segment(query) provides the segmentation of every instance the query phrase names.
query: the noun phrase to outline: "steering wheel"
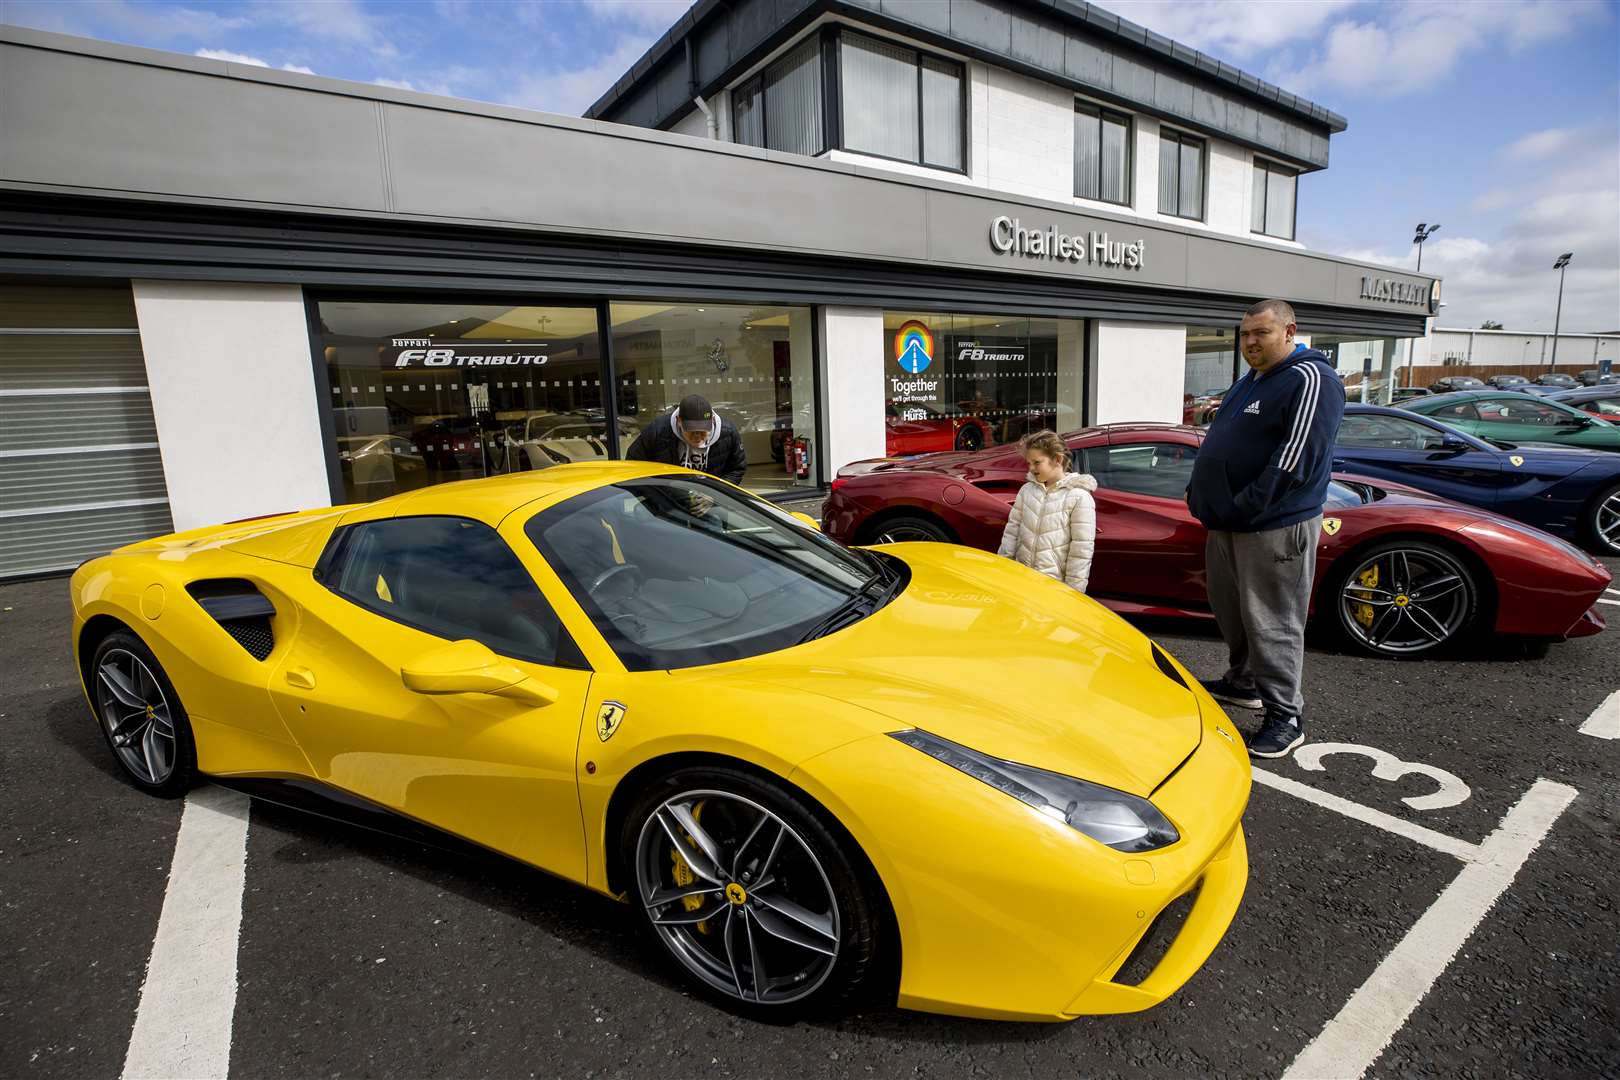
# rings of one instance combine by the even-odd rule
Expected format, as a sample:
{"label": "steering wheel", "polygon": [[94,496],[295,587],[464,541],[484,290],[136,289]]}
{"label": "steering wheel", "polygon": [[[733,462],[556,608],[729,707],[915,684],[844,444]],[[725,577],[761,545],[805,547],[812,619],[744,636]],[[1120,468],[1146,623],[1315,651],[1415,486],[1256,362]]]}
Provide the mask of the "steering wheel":
{"label": "steering wheel", "polygon": [[615,580],[621,580],[627,585],[626,594],[639,588],[645,581],[644,576],[636,565],[628,563],[613,565],[595,577],[588,586],[588,593],[594,596],[606,585]]}

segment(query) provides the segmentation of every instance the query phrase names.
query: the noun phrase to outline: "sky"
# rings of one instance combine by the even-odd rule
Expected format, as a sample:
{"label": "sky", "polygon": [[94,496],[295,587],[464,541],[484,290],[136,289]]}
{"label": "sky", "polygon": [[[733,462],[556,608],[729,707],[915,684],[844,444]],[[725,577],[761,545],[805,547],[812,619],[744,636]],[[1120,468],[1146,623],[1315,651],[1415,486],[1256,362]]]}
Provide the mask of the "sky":
{"label": "sky", "polygon": [[[1552,264],[1562,252],[1574,252],[1564,285],[1562,328],[1567,332],[1620,330],[1620,0],[1116,0],[1102,6],[1332,109],[1349,120],[1348,130],[1332,138],[1329,168],[1300,179],[1298,237],[1309,248],[1409,269],[1417,263],[1411,234],[1419,221],[1442,226],[1423,248],[1423,270],[1446,278],[1440,325],[1471,327],[1492,319],[1518,331],[1551,330],[1559,278]],[[173,51],[578,116],[618,78],[687,8],[683,0],[150,0],[0,0],[0,22]]]}

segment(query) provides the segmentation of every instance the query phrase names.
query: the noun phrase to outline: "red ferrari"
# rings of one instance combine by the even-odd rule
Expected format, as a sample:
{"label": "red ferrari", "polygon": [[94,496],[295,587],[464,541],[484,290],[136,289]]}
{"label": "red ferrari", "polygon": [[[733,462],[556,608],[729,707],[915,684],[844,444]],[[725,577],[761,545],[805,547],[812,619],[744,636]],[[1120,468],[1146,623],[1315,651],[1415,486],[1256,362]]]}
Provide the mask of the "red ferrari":
{"label": "red ferrari", "polygon": [[989,429],[983,420],[952,407],[931,403],[902,403],[888,402],[886,408],[886,453],[895,456],[954,450],[977,451],[989,443]]}
{"label": "red ferrari", "polygon": [[[1594,604],[1612,578],[1600,563],[1566,542],[1519,522],[1398,485],[1338,473],[1329,491],[1319,549],[1312,622],[1334,628],[1355,647],[1375,655],[1413,657],[1484,632],[1558,641],[1600,632],[1605,624]],[[1203,558],[1205,531],[1189,512],[1183,498],[1203,433],[1193,427],[1140,423],[1091,427],[1065,436],[1076,468],[1097,477],[1097,545],[1088,592],[1120,614],[1209,618]],[[874,460],[854,463],[841,470],[823,510],[823,529],[834,538],[851,545],[935,540],[994,550],[1027,469],[1016,447],[1004,446],[974,454],[944,453],[904,461]]]}

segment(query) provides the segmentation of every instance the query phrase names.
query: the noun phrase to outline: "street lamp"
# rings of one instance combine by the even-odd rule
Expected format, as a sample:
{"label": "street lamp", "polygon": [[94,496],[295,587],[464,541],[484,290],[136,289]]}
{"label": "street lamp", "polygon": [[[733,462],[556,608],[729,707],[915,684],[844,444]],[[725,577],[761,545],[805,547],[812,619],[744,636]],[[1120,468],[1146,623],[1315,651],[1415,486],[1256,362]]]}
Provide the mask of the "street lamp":
{"label": "street lamp", "polygon": [[1558,345],[1558,336],[1561,317],[1561,302],[1565,271],[1572,257],[1573,252],[1560,255],[1556,261],[1553,268],[1560,271],[1560,281],[1558,293],[1557,307],[1555,313],[1555,327],[1551,362],[1550,366],[1555,368]]}
{"label": "street lamp", "polygon": [[1421,271],[1422,244],[1441,227],[1439,223],[1429,226],[1424,223],[1419,223],[1416,228],[1414,243],[1418,248],[1417,271]]}

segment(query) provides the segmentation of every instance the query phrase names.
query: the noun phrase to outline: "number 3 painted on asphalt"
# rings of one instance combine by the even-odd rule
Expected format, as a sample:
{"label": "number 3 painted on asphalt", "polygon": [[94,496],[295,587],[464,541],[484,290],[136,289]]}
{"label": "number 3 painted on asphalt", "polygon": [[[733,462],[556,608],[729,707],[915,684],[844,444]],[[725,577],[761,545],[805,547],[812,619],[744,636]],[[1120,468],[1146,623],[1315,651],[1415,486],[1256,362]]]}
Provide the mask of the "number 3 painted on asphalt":
{"label": "number 3 painted on asphalt", "polygon": [[1390,782],[1412,773],[1428,777],[1440,785],[1439,790],[1428,795],[1405,797],[1402,801],[1415,810],[1423,811],[1457,806],[1471,797],[1471,791],[1467,784],[1450,772],[1425,764],[1406,762],[1380,749],[1359,744],[1339,743],[1314,743],[1301,748],[1293,755],[1300,767],[1310,771],[1326,771],[1321,759],[1331,754],[1353,754],[1371,759],[1375,764],[1371,776]]}

